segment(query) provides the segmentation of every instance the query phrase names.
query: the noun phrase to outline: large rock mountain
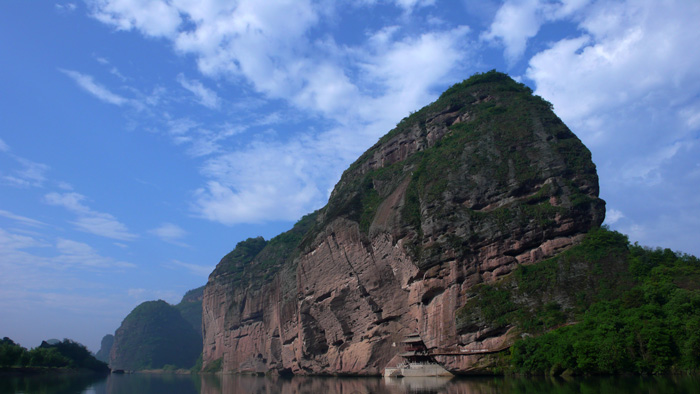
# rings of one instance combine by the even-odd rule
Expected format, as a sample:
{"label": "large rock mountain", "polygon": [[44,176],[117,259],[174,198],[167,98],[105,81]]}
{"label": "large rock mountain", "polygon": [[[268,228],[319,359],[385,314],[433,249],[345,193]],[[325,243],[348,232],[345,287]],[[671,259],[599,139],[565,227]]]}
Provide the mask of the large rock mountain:
{"label": "large rock mountain", "polygon": [[[438,100],[403,120],[345,171],[324,208],[302,219],[293,229],[267,242],[261,238],[249,238],[224,257],[209,278],[203,297],[204,365],[221,365],[222,370],[308,374],[377,374],[402,350],[397,345],[407,334],[419,332],[429,349],[497,348],[510,339],[507,329],[457,323],[457,311],[468,303],[472,287],[481,283],[493,283],[518,267],[548,258],[579,242],[588,229],[599,226],[604,217],[604,201],[598,198],[598,178],[588,150],[552,111],[551,105],[506,75],[494,71],[475,75],[445,91]],[[468,356],[442,360],[454,372],[473,370],[475,361]]]}

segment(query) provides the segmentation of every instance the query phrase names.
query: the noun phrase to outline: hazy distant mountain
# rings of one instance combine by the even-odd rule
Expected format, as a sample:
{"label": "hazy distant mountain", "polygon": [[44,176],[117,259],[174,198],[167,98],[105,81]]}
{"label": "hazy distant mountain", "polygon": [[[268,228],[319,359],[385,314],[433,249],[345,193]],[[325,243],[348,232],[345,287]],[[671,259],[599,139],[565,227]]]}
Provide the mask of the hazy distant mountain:
{"label": "hazy distant mountain", "polygon": [[99,360],[104,362],[109,363],[110,353],[112,346],[114,342],[114,335],[108,334],[102,338],[100,350],[96,353],[95,357]]}
{"label": "hazy distant mountain", "polygon": [[145,302],[136,307],[124,320],[114,336],[114,342],[110,354],[110,365],[112,369],[136,370],[149,369],[160,369],[166,366],[175,366],[181,368],[189,368],[194,365],[201,352],[202,346],[201,336],[181,314],[179,309],[161,300]]}

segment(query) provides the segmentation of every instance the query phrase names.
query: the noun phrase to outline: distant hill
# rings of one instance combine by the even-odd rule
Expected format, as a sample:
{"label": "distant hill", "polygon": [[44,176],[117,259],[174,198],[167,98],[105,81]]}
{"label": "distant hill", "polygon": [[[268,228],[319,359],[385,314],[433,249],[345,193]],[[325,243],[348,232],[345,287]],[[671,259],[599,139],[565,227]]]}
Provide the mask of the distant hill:
{"label": "distant hill", "polygon": [[101,342],[101,346],[99,351],[97,352],[95,356],[97,359],[106,363],[109,363],[110,353],[112,346],[114,342],[114,335],[110,334],[106,334],[103,338]]}
{"label": "distant hill", "polygon": [[136,370],[151,369],[160,369],[170,365],[180,368],[190,368],[194,365],[202,350],[202,343],[201,336],[183,316],[178,308],[169,304],[162,300],[145,302],[136,307],[124,320],[115,333],[114,340],[110,355],[110,365],[112,369]]}
{"label": "distant hill", "polygon": [[180,311],[182,316],[195,330],[202,337],[202,303],[204,286],[188,291],[183,297],[180,303],[174,306]]}

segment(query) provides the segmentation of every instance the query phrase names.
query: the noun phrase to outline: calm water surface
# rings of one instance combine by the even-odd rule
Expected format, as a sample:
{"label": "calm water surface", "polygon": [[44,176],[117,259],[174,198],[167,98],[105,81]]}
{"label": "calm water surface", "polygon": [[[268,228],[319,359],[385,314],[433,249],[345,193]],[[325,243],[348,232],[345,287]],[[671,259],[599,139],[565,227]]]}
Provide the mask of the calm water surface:
{"label": "calm water surface", "polygon": [[409,378],[395,379],[373,378],[346,378],[296,377],[288,379],[242,376],[212,376],[153,374],[135,374],[131,375],[114,375],[104,378],[63,376],[0,377],[0,393],[53,394],[136,394],[143,393],[206,394],[230,393],[243,394],[293,394],[297,393],[312,394],[380,394],[427,393],[464,394],[519,393],[592,393],[652,393],[657,394],[674,393],[700,393],[700,379],[696,377],[620,377],[564,379],[534,378]]}

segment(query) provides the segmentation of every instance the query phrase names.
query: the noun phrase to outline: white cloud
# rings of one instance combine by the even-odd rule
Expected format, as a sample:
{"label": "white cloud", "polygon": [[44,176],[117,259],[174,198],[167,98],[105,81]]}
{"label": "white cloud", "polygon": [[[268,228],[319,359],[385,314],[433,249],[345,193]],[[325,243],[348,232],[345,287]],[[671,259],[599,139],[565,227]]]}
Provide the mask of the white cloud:
{"label": "white cloud", "polygon": [[[295,220],[305,213],[309,206],[316,206],[325,196],[310,179],[319,175],[319,169],[313,164],[322,152],[314,152],[313,145],[316,141],[310,140],[306,144],[295,142],[284,144],[269,142],[265,143],[261,142],[249,146],[246,150],[219,156],[208,161],[202,171],[204,175],[212,179],[205,187],[198,190],[196,196],[195,211],[200,213],[204,218],[228,224],[274,220]],[[330,167],[337,163],[337,159],[330,158],[324,163]]]}
{"label": "white cloud", "polygon": [[60,189],[68,191],[72,191],[73,189],[72,185],[68,183],[63,181],[59,181],[58,183],[57,181],[57,185]]}
{"label": "white cloud", "polygon": [[162,225],[148,232],[158,237],[162,240],[171,243],[177,244],[183,246],[187,246],[179,241],[186,236],[187,232],[179,226],[172,223],[163,223]]}
{"label": "white cloud", "polygon": [[46,179],[45,173],[51,168],[44,164],[35,162],[10,154],[10,155],[20,166],[20,168],[16,169],[7,175],[2,175],[2,179],[3,179],[12,185],[18,187],[42,187]]}
{"label": "white cloud", "polygon": [[[356,47],[338,46],[331,37],[312,42],[309,34],[328,10],[310,1],[282,1],[271,7],[258,1],[244,0],[234,4],[180,0],[161,4],[177,11],[187,24],[181,24],[160,35],[173,41],[176,51],[193,55],[202,74],[208,77],[247,82],[254,90],[269,99],[282,99],[312,117],[319,115],[332,122],[329,128],[298,133],[285,141],[272,141],[261,136],[244,146],[227,151],[220,141],[241,130],[238,126],[233,133],[202,126],[188,119],[169,119],[168,132],[176,144],[186,144],[188,153],[193,156],[211,156],[201,169],[208,181],[195,194],[194,210],[202,217],[228,224],[282,219],[293,220],[325,203],[328,192],[346,165],[406,115],[435,98],[434,85],[454,80],[451,74],[464,63],[469,29],[465,26],[419,34],[398,34],[399,26],[372,34],[367,44]],[[111,18],[101,20],[123,29],[137,29],[146,36],[158,35],[139,23],[146,11],[138,7],[126,7],[123,1],[95,3],[95,15],[108,14]],[[221,98],[198,81],[180,75],[177,82],[197,96],[202,105],[215,108],[220,104]],[[431,1],[409,1],[395,3],[406,9],[431,5]]]}
{"label": "white cloud", "polygon": [[55,6],[58,11],[63,12],[68,12],[75,11],[77,7],[75,3],[68,3],[62,4],[56,3]]}
{"label": "white cloud", "polygon": [[196,96],[198,102],[205,107],[212,109],[219,109],[221,99],[216,93],[216,92],[206,87],[198,80],[189,80],[182,74],[177,75],[177,81],[181,86],[189,91]]}
{"label": "white cloud", "polygon": [[95,97],[105,102],[119,106],[126,104],[130,101],[129,100],[121,96],[110,91],[110,90],[94,81],[92,76],[80,73],[76,71],[60,69],[61,72],[67,75],[71,78],[83,89]]}
{"label": "white cloud", "polygon": [[536,0],[509,0],[504,3],[497,12],[489,30],[482,34],[482,39],[501,42],[505,48],[504,54],[509,65],[513,65],[516,61],[520,59],[525,51],[528,41],[537,35],[541,27],[546,22],[566,18],[587,4],[589,0],[550,1]]}
{"label": "white cloud", "polygon": [[700,59],[700,53],[687,50],[696,46],[700,36],[700,31],[692,28],[700,14],[700,3],[679,1],[668,4],[646,1],[633,1],[622,5],[606,7],[602,4],[592,10],[580,25],[588,33],[577,38],[561,40],[548,49],[532,57],[526,76],[537,83],[537,93],[554,103],[557,113],[566,120],[580,121],[593,113],[609,111],[629,103],[656,104],[657,100],[665,105],[685,100],[697,90],[700,73],[696,65]]}
{"label": "white cloud", "polygon": [[540,14],[540,0],[527,0],[515,2],[511,1],[505,3],[498,11],[489,31],[483,35],[483,39],[493,40],[500,39],[505,47],[505,56],[511,65],[521,57],[525,50],[526,44],[528,40],[536,35],[540,28],[543,18]]}
{"label": "white cloud", "polygon": [[83,204],[82,202],[86,197],[76,192],[62,193],[52,192],[44,196],[45,202],[51,205],[61,206],[75,213],[82,214],[90,214],[91,212],[90,208]]}
{"label": "white cloud", "polygon": [[536,83],[536,92],[554,104],[555,111],[593,151],[595,157],[604,157],[606,161],[598,162],[602,185],[607,187],[606,182],[642,182],[652,185],[660,183],[659,166],[672,160],[681,148],[691,149],[693,145],[694,109],[700,105],[696,92],[700,91],[700,51],[691,51],[700,41],[700,31],[694,27],[700,15],[700,3],[678,1],[665,4],[649,1],[633,1],[616,3],[598,3],[586,10],[579,24],[585,35],[553,43],[551,48],[537,54],[531,60],[526,76]]}
{"label": "white cloud", "polygon": [[158,37],[171,36],[176,32],[181,20],[178,10],[164,1],[149,1],[145,2],[130,0],[95,0],[91,5],[93,17],[120,30],[124,30],[139,29],[149,36]]}
{"label": "white cloud", "polygon": [[111,258],[101,256],[90,246],[84,243],[66,239],[58,239],[56,243],[56,248],[60,254],[54,260],[68,266],[79,266],[103,268],[109,268],[113,267],[122,268],[132,268],[136,265],[127,262],[117,261]]}
{"label": "white cloud", "polygon": [[92,212],[89,216],[80,217],[72,222],[77,228],[83,231],[97,235],[118,240],[129,241],[137,237],[136,235],[128,231],[127,227],[113,216],[109,214],[96,212]]}
{"label": "white cloud", "polygon": [[44,201],[48,204],[56,206],[61,206],[78,215],[78,218],[72,222],[76,227],[82,231],[109,238],[126,241],[138,237],[134,234],[130,233],[125,225],[117,220],[115,217],[107,213],[98,212],[93,210],[83,203],[86,197],[76,192],[61,193],[54,192],[44,195]]}
{"label": "white cloud", "polygon": [[697,234],[698,226],[688,220],[697,206],[700,184],[686,177],[694,171],[700,152],[698,141],[700,98],[696,95],[700,90],[700,51],[696,50],[700,41],[700,31],[696,27],[700,14],[700,3],[683,1],[638,1],[597,2],[585,7],[577,16],[579,36],[553,42],[550,47],[531,58],[526,74],[536,85],[536,93],[553,103],[555,111],[592,151],[600,179],[601,195],[611,206],[624,207],[624,220],[618,219],[617,225],[633,239],[651,245],[695,245],[686,234]]}
{"label": "white cloud", "polygon": [[40,221],[19,215],[14,214],[8,211],[0,210],[0,216],[2,216],[19,222],[25,225],[36,227],[41,227],[46,224]]}
{"label": "white cloud", "polygon": [[0,140],[0,152],[9,152],[10,149],[8,145],[1,139]]}
{"label": "white cloud", "polygon": [[416,8],[431,6],[435,4],[435,0],[394,0],[395,4],[405,10],[410,11]]}
{"label": "white cloud", "polygon": [[[308,31],[316,25],[325,11],[310,1],[282,1],[271,7],[258,1],[246,0],[233,4],[205,3],[181,0],[166,4],[178,11],[189,23],[165,34],[180,52],[195,55],[200,72],[206,76],[246,81],[258,92],[271,99],[280,98],[312,115],[318,114],[337,124],[323,131],[308,131],[282,142],[259,138],[242,147],[226,152],[219,141],[241,130],[239,126],[232,132],[203,127],[188,119],[169,119],[168,132],[177,144],[188,144],[188,154],[195,156],[212,156],[201,169],[208,182],[195,193],[194,210],[204,218],[228,224],[274,220],[293,220],[326,202],[328,191],[347,164],[412,110],[428,103],[436,94],[429,89],[447,78],[464,59],[468,27],[463,27],[414,35],[397,35],[398,28],[380,30],[369,39],[370,45],[351,48],[337,46],[332,40],[310,41]],[[123,1],[115,1],[114,7],[105,2],[96,3],[97,13],[104,11],[110,15],[109,24],[135,29],[148,36],[155,34],[135,21],[141,19],[143,9],[125,7]],[[177,82],[197,96],[201,103],[212,108],[221,104],[218,96],[199,82],[180,75]],[[401,1],[396,5],[409,8],[430,5],[431,1]]]}
{"label": "white cloud", "polygon": [[612,225],[616,223],[621,219],[625,217],[625,216],[621,211],[614,209],[609,208],[606,213],[605,222],[607,224],[608,224]]}
{"label": "white cloud", "polygon": [[16,234],[11,233],[0,228],[0,244],[2,250],[5,251],[17,250],[35,247],[42,247],[47,244],[28,236]]}

